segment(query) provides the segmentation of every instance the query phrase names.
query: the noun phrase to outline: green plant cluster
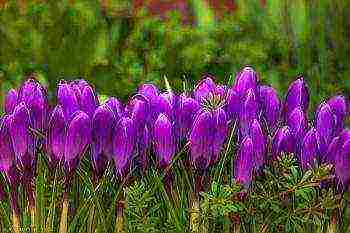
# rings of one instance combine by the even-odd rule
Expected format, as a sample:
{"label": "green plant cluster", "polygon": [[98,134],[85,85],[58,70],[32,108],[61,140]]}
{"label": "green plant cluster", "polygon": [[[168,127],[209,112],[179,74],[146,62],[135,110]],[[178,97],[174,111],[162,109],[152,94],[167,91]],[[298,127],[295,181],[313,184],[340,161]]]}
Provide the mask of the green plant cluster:
{"label": "green plant cluster", "polygon": [[165,75],[175,88],[180,89],[184,78],[193,84],[205,73],[216,75],[220,81],[227,80],[237,72],[240,67],[249,64],[255,67],[261,75],[262,82],[271,83],[282,94],[292,78],[299,74],[304,74],[313,91],[312,108],[325,97],[338,92],[350,93],[350,54],[350,23],[347,19],[350,8],[350,2],[346,0],[327,1],[289,0],[268,0],[265,6],[255,0],[236,0],[237,10],[217,19],[211,9],[200,0],[189,0],[190,12],[194,17],[194,24],[184,24],[181,20],[181,12],[169,12],[170,20],[162,20],[155,16],[149,16],[146,6],[143,10],[134,11],[132,1],[110,0],[106,6],[96,0],[56,1],[38,1],[28,0],[25,9],[21,8],[19,2],[9,0],[0,12],[0,79],[1,99],[6,90],[19,84],[24,74],[37,72],[47,84],[51,94],[55,91],[56,82],[62,78],[73,78],[82,76],[94,84],[103,95],[117,95],[126,100],[137,85],[148,81],[159,84]]}

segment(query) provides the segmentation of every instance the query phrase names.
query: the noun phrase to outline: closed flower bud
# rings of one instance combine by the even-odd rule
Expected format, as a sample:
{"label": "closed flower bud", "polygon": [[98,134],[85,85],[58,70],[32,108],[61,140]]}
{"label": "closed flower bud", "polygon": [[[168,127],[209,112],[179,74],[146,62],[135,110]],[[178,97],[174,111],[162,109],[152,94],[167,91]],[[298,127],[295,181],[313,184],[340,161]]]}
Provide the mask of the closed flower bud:
{"label": "closed flower bud", "polygon": [[117,173],[117,175],[122,179],[127,171],[129,166],[131,165],[132,157],[135,151],[136,141],[136,129],[134,123],[131,119],[127,117],[122,117],[118,122],[114,128],[113,133],[112,139],[113,151],[113,156]]}
{"label": "closed flower bud", "polygon": [[18,93],[18,102],[24,102],[26,105],[30,113],[32,123],[34,128],[38,130],[43,131],[46,127],[47,118],[48,110],[48,101],[46,91],[42,85],[37,81],[33,79],[28,79],[21,87]]}
{"label": "closed flower bud", "polygon": [[178,114],[178,118],[180,130],[180,137],[182,138],[186,138],[190,129],[192,125],[196,114],[199,110],[200,108],[200,104],[195,99],[182,95],[180,98],[180,105]]}
{"label": "closed flower bud", "polygon": [[288,117],[287,120],[287,124],[289,127],[291,133],[295,142],[297,143],[295,143],[296,149],[295,147],[295,152],[299,151],[300,141],[304,136],[306,132],[308,124],[307,121],[305,114],[300,107],[296,108],[295,108]]}
{"label": "closed flower bud", "polygon": [[344,96],[340,95],[336,96],[335,96],[328,100],[327,103],[330,107],[332,111],[335,115],[336,116],[335,121],[335,134],[338,135],[342,130],[344,126],[346,117],[347,117],[348,113],[348,104],[347,100]]}
{"label": "closed flower bud", "polygon": [[48,125],[46,146],[48,151],[50,162],[52,166],[54,166],[64,158],[64,149],[66,141],[66,124],[62,107],[59,105],[57,105],[52,112],[51,115]]}
{"label": "closed flower bud", "polygon": [[316,124],[315,122],[317,132],[318,134],[318,139],[319,149],[321,156],[324,156],[329,145],[332,139],[335,135],[335,116],[332,111],[329,105],[325,103],[322,103],[318,108],[315,118]]}
{"label": "closed flower bud", "polygon": [[235,161],[235,168],[234,172],[236,181],[241,184],[246,188],[248,188],[249,187],[252,180],[252,174],[254,166],[254,149],[253,142],[249,137],[245,137],[241,145],[237,154],[237,157]]}
{"label": "closed flower bud", "polygon": [[228,132],[228,125],[227,116],[225,112],[222,108],[218,108],[220,109],[216,109],[213,113],[213,125],[214,129],[213,142],[213,153],[211,161],[211,165],[215,164],[219,159],[219,156],[227,136]]}
{"label": "closed flower bud", "polygon": [[150,103],[153,103],[157,101],[158,95],[159,92],[157,87],[155,85],[151,84],[145,84],[141,85],[138,91],[138,93],[144,96],[148,99]]}
{"label": "closed flower bud", "polygon": [[256,97],[258,94],[258,84],[259,78],[257,74],[251,67],[247,66],[242,69],[237,75],[233,87],[234,90],[241,98],[245,96],[248,91],[248,90],[252,89],[253,92]]}
{"label": "closed flower bud", "polygon": [[73,114],[80,109],[79,103],[74,91],[69,84],[64,81],[61,81],[58,86],[58,92],[57,96],[58,100],[58,104],[61,105],[65,116],[66,121],[70,120]]}
{"label": "closed flower bud", "polygon": [[125,110],[123,104],[115,97],[109,97],[105,103],[112,111],[113,112],[116,119],[118,119],[124,116],[125,114]]}
{"label": "closed flower bud", "polygon": [[342,184],[345,191],[349,189],[350,185],[350,175],[349,171],[350,167],[350,140],[346,140],[342,146],[341,150],[336,159],[336,174],[337,176],[340,180]]}
{"label": "closed flower bud", "polygon": [[293,137],[288,126],[284,126],[276,131],[275,135],[272,142],[272,159],[274,160],[279,156],[280,156],[282,152],[287,153],[293,153],[294,151],[294,145],[295,145]]}
{"label": "closed flower bud", "polygon": [[227,99],[227,111],[229,115],[230,119],[238,118],[240,114],[241,103],[241,99],[237,92],[231,88],[231,89],[228,90]]}
{"label": "closed flower bud", "polygon": [[213,138],[213,128],[214,128],[212,120],[212,116],[210,112],[205,111],[199,114],[198,114],[194,121],[189,137],[190,149],[190,159],[194,168],[202,170],[208,167],[211,160],[211,154],[212,150],[211,145]]}
{"label": "closed flower bud", "polygon": [[29,111],[24,102],[22,102],[18,105],[17,105],[10,117],[10,133],[12,141],[13,147],[17,160],[20,162],[21,168],[31,169],[35,163],[34,150],[34,143],[33,138],[30,132],[32,125]]}
{"label": "closed flower bud", "polygon": [[315,129],[313,128],[306,133],[306,134],[301,144],[301,147],[300,160],[302,168],[305,170],[309,168],[314,164],[314,160],[317,158],[318,152],[318,148],[316,134],[317,133]]}
{"label": "closed flower bud", "polygon": [[105,104],[98,107],[95,112],[92,119],[92,146],[91,144],[92,152],[92,159],[95,175],[99,178],[101,177],[106,167],[108,158],[112,158],[112,130],[116,121],[115,117],[111,109]]}
{"label": "closed flower bud", "polygon": [[168,166],[171,162],[173,155],[174,157],[176,147],[174,138],[173,133],[172,125],[170,121],[166,115],[164,114],[159,114],[159,115],[154,125],[154,142],[155,150],[159,166],[164,167]]}
{"label": "closed flower bud", "polygon": [[303,77],[302,76],[298,78],[298,79],[291,83],[287,91],[287,92],[284,105],[284,115],[285,119],[287,119],[289,115],[295,108],[300,107],[306,114],[309,104],[309,89]]}
{"label": "closed flower bud", "polygon": [[9,170],[13,163],[15,158],[15,154],[14,153],[10,135],[9,126],[9,118],[6,114],[4,116],[0,118],[0,171],[6,172],[9,171]]}
{"label": "closed flower bud", "polygon": [[258,102],[255,94],[253,89],[249,89],[247,92],[246,96],[241,109],[240,120],[240,130],[243,136],[246,136],[249,132],[249,127],[252,121],[253,120],[258,118]]}
{"label": "closed flower bud", "polygon": [[67,133],[65,145],[65,150],[64,157],[65,155],[66,168],[70,171],[74,170],[78,164],[78,163],[83,155],[85,151],[91,142],[92,133],[91,126],[91,121],[88,115],[82,111],[78,111],[73,115],[71,120],[67,128]]}
{"label": "closed flower bud", "polygon": [[214,93],[216,89],[216,85],[211,76],[207,76],[199,82],[195,88],[193,92],[194,97],[198,102],[202,102],[205,99],[212,93],[212,94]]}
{"label": "closed flower bud", "polygon": [[91,119],[93,115],[95,110],[98,106],[99,105],[99,101],[96,94],[91,86],[87,85],[82,90],[80,101],[80,106],[81,110],[88,114]]}
{"label": "closed flower bud", "polygon": [[7,114],[11,114],[13,111],[17,103],[18,99],[18,93],[15,89],[11,89],[6,95],[5,97],[5,101],[4,108],[5,106],[5,111]]}
{"label": "closed flower bud", "polygon": [[138,131],[142,130],[149,119],[150,108],[149,103],[145,96],[138,94],[133,97],[130,101],[127,107],[130,117],[133,121]]}
{"label": "closed flower bud", "polygon": [[266,137],[260,124],[258,120],[254,119],[251,125],[249,134],[251,139],[253,143],[254,151],[254,158],[255,168],[258,170],[262,167],[265,162],[266,158],[267,142]]}
{"label": "closed flower bud", "polygon": [[269,86],[261,86],[259,96],[260,94],[260,102],[263,116],[265,119],[267,123],[267,125],[270,130],[270,131],[274,132],[274,130],[277,126],[280,117],[281,111],[281,102],[275,89]]}

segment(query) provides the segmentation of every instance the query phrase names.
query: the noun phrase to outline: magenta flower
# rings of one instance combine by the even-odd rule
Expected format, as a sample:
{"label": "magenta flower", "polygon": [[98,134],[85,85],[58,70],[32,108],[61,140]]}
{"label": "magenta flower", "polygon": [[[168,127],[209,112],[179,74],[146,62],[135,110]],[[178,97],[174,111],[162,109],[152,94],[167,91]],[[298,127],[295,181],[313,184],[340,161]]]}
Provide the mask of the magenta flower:
{"label": "magenta flower", "polygon": [[4,102],[5,112],[7,114],[11,114],[13,111],[18,101],[18,92],[14,89],[10,89],[12,90],[9,90],[5,97],[5,104]]}
{"label": "magenta flower", "polygon": [[261,86],[259,90],[260,90],[259,94],[260,98],[261,110],[262,108],[262,114],[267,123],[267,125],[270,131],[274,132],[274,130],[277,126],[280,117],[281,111],[281,102],[275,89],[269,86]]}
{"label": "magenta flower", "polygon": [[258,118],[258,112],[259,110],[258,101],[255,94],[253,89],[249,89],[247,92],[244,102],[242,103],[239,121],[240,131],[243,136],[249,135],[248,134],[250,125],[253,120]]}
{"label": "magenta flower", "polygon": [[113,157],[115,164],[117,175],[121,178],[125,176],[128,169],[131,165],[133,155],[134,155],[136,143],[136,134],[137,136],[135,125],[131,119],[127,117],[122,117],[115,126],[113,130],[112,142],[113,148]]}
{"label": "magenta flower", "polygon": [[155,150],[157,158],[158,165],[163,168],[167,166],[171,163],[172,157],[174,156],[176,148],[172,123],[170,121],[166,115],[162,113],[160,113],[154,125],[154,142]]}
{"label": "magenta flower", "polygon": [[303,77],[301,75],[300,77],[291,83],[287,91],[287,92],[284,105],[284,115],[285,119],[287,119],[289,115],[295,108],[299,107],[303,110],[302,111],[306,113],[309,105],[309,89]]}
{"label": "magenta flower", "polygon": [[247,66],[246,65],[236,76],[235,82],[232,88],[237,94],[240,98],[243,98],[247,93],[249,89],[253,89],[252,90],[255,96],[258,96],[258,86],[259,78],[257,74],[251,67]]}
{"label": "magenta flower", "polygon": [[180,139],[187,138],[187,137],[194,120],[195,116],[199,110],[200,108],[200,104],[194,99],[181,94],[180,99],[179,109],[178,116],[178,122],[180,129]]}
{"label": "magenta flower", "polygon": [[14,164],[15,156],[10,135],[9,127],[10,119],[7,115],[5,115],[0,118],[0,152],[1,150],[0,157],[0,171],[4,172],[8,172],[12,165]]}
{"label": "magenta flower", "polygon": [[291,132],[289,127],[288,126],[284,126],[276,131],[275,135],[272,140],[272,159],[274,160],[279,156],[280,156],[282,152],[287,153],[293,153],[294,151],[294,147],[295,143]]}
{"label": "magenta flower", "polygon": [[316,136],[317,132],[314,128],[311,128],[306,134],[301,144],[300,160],[302,168],[305,170],[309,168],[314,164],[314,160],[317,158],[318,154],[318,147],[317,140]]}
{"label": "magenta flower", "polygon": [[321,156],[325,156],[328,147],[332,139],[335,135],[335,129],[336,125],[335,124],[336,119],[330,107],[327,103],[322,103],[318,108],[316,113],[315,120],[316,129],[318,134],[318,139],[319,149]]}
{"label": "magenta flower", "polygon": [[342,184],[345,191],[350,187],[350,175],[349,171],[350,167],[350,140],[346,140],[342,146],[340,152],[336,158],[336,174]]}
{"label": "magenta flower", "polygon": [[327,103],[331,109],[335,116],[335,134],[337,135],[340,133],[344,126],[346,117],[349,113],[349,104],[347,100],[344,96],[340,95],[330,98],[327,102]]}
{"label": "magenta flower", "polygon": [[234,173],[236,181],[241,184],[246,188],[248,188],[252,180],[252,176],[254,165],[254,149],[253,142],[249,137],[245,137],[241,144],[241,145],[237,154],[237,158],[235,160],[235,168]]}
{"label": "magenta flower", "polygon": [[254,119],[251,124],[250,129],[249,135],[253,143],[254,153],[254,167],[258,170],[262,167],[265,162],[266,158],[267,146],[267,140],[262,128],[258,120]]}

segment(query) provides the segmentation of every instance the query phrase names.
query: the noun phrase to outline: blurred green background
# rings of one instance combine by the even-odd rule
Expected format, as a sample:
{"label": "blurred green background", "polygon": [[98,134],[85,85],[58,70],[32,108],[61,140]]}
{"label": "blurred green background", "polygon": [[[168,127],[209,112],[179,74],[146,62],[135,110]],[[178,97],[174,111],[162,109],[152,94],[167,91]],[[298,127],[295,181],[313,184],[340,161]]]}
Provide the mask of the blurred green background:
{"label": "blurred green background", "polygon": [[54,98],[57,83],[61,78],[70,79],[78,77],[84,77],[94,84],[100,94],[117,96],[125,101],[134,92],[140,83],[151,82],[163,86],[163,77],[166,76],[174,88],[181,89],[183,79],[193,84],[206,72],[215,75],[220,82],[224,83],[244,65],[252,65],[259,73],[264,83],[269,83],[280,91],[281,98],[289,83],[299,74],[304,74],[311,88],[312,100],[312,109],[325,98],[340,92],[348,95],[350,91],[350,0],[344,0],[207,0],[143,0],[126,1],[122,0],[69,0],[64,1],[26,0],[12,1],[0,0],[0,75],[1,103],[5,93],[9,88],[18,86],[26,74],[36,72],[50,90],[50,98]]}

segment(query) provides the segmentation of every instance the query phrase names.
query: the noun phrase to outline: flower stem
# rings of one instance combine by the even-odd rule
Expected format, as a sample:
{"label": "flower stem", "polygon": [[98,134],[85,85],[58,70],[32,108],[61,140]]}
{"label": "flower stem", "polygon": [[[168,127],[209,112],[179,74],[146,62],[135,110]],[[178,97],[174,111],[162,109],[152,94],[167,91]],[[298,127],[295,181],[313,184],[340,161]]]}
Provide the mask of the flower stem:
{"label": "flower stem", "polygon": [[124,225],[124,202],[123,200],[119,200],[117,203],[116,223],[115,232],[118,233],[123,233],[125,232]]}
{"label": "flower stem", "polygon": [[29,209],[30,209],[31,221],[31,232],[34,233],[36,232],[35,220],[36,212],[36,207],[34,206],[30,206]]}
{"label": "flower stem", "polygon": [[337,209],[334,209],[330,220],[330,226],[329,224],[328,231],[326,232],[331,233],[336,233],[337,231]]}
{"label": "flower stem", "polygon": [[13,232],[16,233],[20,233],[20,224],[19,215],[15,212],[17,211],[13,210],[12,215],[12,216]]}
{"label": "flower stem", "polygon": [[63,198],[62,210],[60,222],[60,226],[59,233],[66,233],[67,231],[67,221],[68,213],[69,201],[68,194],[69,193],[65,192]]}
{"label": "flower stem", "polygon": [[193,194],[191,198],[191,202],[190,217],[190,232],[193,233],[199,233],[200,231],[200,210],[199,206],[200,207],[198,195],[194,194]]}

